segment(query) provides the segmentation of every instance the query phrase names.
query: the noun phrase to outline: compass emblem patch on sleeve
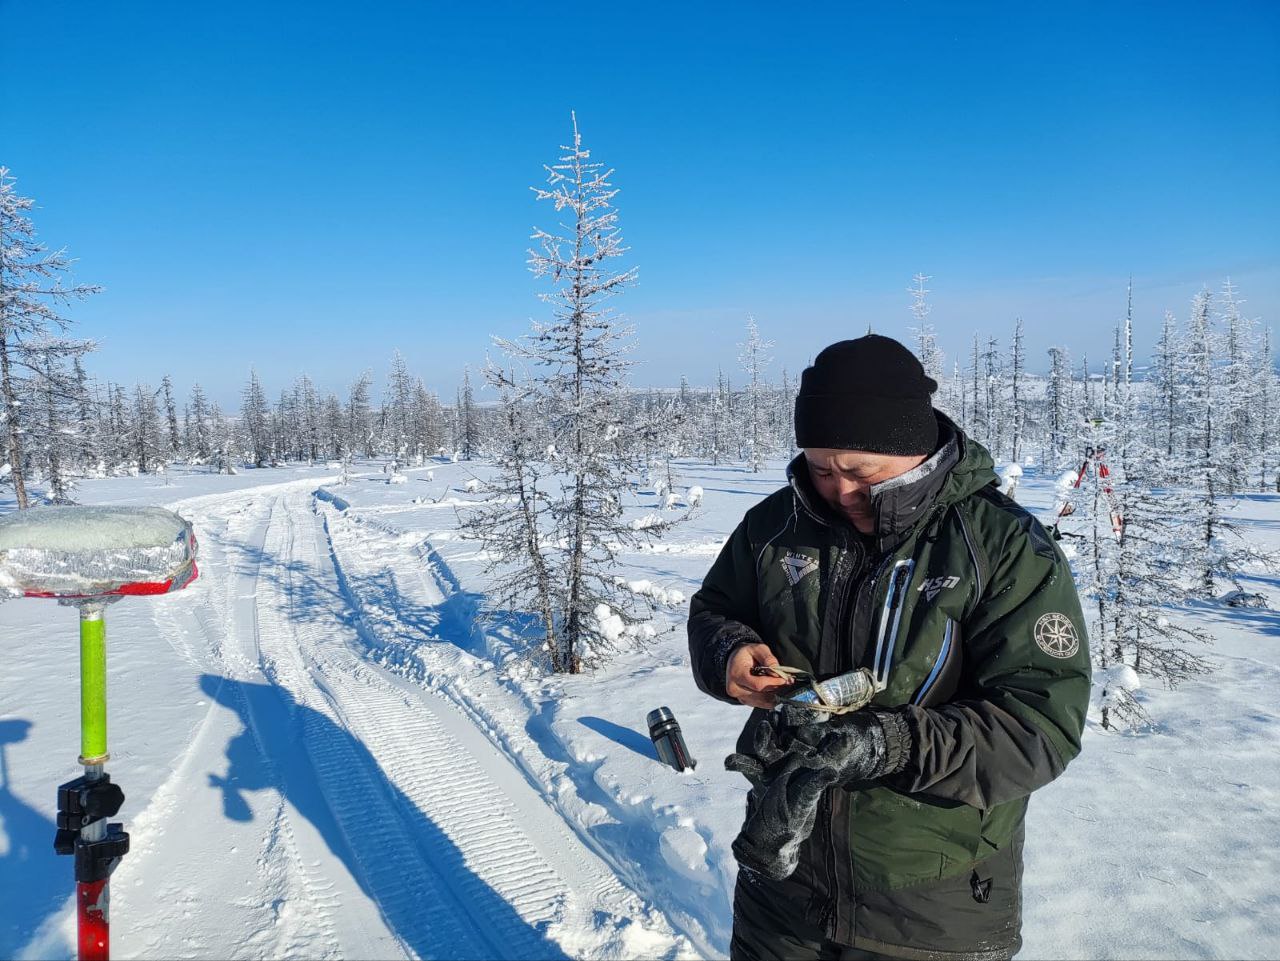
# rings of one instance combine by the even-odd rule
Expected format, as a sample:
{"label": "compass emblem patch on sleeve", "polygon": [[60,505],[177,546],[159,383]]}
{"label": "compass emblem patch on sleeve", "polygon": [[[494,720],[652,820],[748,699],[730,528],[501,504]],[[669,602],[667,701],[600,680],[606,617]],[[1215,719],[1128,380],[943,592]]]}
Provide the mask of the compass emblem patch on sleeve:
{"label": "compass emblem patch on sleeve", "polygon": [[1040,617],[1034,628],[1034,638],[1038,646],[1047,654],[1055,658],[1064,659],[1072,656],[1079,650],[1079,636],[1073,623],[1066,615],[1054,612],[1046,614]]}
{"label": "compass emblem patch on sleeve", "polygon": [[800,554],[789,551],[784,557],[781,562],[790,586],[795,587],[806,576],[817,571],[819,567],[817,560]]}

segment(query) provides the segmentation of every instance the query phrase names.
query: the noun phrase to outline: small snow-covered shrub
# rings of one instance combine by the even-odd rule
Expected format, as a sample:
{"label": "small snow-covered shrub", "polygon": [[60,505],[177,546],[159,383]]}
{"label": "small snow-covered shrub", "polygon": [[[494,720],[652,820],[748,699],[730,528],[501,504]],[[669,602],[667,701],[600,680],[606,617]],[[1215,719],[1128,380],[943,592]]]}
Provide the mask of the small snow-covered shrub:
{"label": "small snow-covered shrub", "polygon": [[466,493],[477,493],[480,489],[481,484],[480,479],[472,478],[465,483],[463,488]]}
{"label": "small snow-covered shrub", "polygon": [[685,596],[683,592],[677,589],[666,589],[646,579],[629,581],[622,577],[616,576],[613,582],[618,586],[624,588],[634,594],[648,598],[656,604],[679,608],[685,603]]}
{"label": "small snow-covered shrub", "polygon": [[1016,463],[1008,463],[997,469],[1000,480],[999,490],[1007,496],[1012,498],[1023,475],[1022,468]]}
{"label": "small snow-covered shrub", "polygon": [[1223,595],[1219,601],[1227,606],[1238,608],[1264,609],[1268,607],[1266,599],[1262,594],[1240,590],[1233,590]]}
{"label": "small snow-covered shrub", "polygon": [[694,486],[689,488],[686,494],[686,502],[690,508],[701,506],[704,494],[703,488],[699,486]]}
{"label": "small snow-covered shrub", "polygon": [[1100,713],[1103,727],[1108,729],[1119,728],[1134,730],[1148,725],[1150,721],[1148,714],[1134,694],[1141,689],[1141,681],[1136,671],[1129,665],[1121,663],[1102,669],[1094,667],[1093,682],[1097,706]]}
{"label": "small snow-covered shrub", "polygon": [[390,475],[387,482],[390,485],[394,485],[405,484],[408,479],[405,475],[397,472]]}
{"label": "small snow-covered shrub", "polygon": [[638,531],[660,526],[665,522],[660,515],[654,513],[650,513],[639,518],[633,519],[630,523],[630,527],[634,530]]}

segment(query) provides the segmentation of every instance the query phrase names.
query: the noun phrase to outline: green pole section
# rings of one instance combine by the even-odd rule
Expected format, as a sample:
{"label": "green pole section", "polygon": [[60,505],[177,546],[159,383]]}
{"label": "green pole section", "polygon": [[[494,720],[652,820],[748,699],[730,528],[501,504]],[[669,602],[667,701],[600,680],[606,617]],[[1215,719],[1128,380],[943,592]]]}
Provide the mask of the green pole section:
{"label": "green pole section", "polygon": [[107,758],[106,669],[105,624],[101,607],[95,608],[81,607],[80,616],[81,707],[81,764],[102,764]]}

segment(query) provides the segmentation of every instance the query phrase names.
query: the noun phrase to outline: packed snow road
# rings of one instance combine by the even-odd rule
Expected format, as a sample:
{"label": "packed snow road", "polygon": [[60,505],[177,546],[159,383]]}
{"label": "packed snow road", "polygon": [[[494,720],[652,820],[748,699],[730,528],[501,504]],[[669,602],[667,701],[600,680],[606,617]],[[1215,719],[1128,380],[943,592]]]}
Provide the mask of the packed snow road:
{"label": "packed snow road", "polygon": [[690,954],[688,943],[584,843],[505,751],[453,700],[378,663],[374,656],[408,643],[457,650],[475,626],[458,616],[446,585],[426,572],[396,580],[397,606],[388,609],[381,585],[362,575],[361,540],[385,538],[392,553],[407,553],[393,532],[372,526],[346,538],[347,557],[336,546],[314,483],[306,482],[192,499],[172,505],[195,524],[201,547],[201,591],[150,605],[155,630],[197,670],[203,716],[169,776],[130,824],[135,847],[112,881],[116,948],[121,957],[354,957],[513,958],[674,956]]}

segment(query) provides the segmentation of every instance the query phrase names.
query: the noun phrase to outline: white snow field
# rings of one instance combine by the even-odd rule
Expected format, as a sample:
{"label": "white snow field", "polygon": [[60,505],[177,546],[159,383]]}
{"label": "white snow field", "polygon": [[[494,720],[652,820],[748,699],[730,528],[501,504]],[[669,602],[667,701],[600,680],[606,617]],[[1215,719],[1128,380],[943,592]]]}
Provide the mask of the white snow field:
{"label": "white snow field", "polygon": [[[87,481],[76,494],[82,503],[164,505],[194,523],[201,577],[179,595],[126,599],[107,610],[111,773],[129,797],[121,814],[134,845],[112,879],[112,949],[119,958],[665,958],[726,956],[735,865],[729,850],[740,821],[746,781],[721,767],[747,711],[701,696],[689,675],[683,625],[688,599],[743,511],[783,482],[780,463],[757,475],[739,466],[682,465],[679,489],[703,488],[695,517],[653,547],[625,555],[620,575],[657,604],[655,640],[584,677],[541,678],[519,654],[524,617],[503,611],[488,619],[479,545],[457,536],[458,519],[484,495],[466,487],[486,466],[467,462],[403,469],[396,485],[372,462],[345,487],[320,467],[246,471],[233,477],[194,473]],[[1201,604],[1185,612],[1214,633],[1216,673],[1176,689],[1138,692],[1157,726],[1137,735],[1104,732],[1091,721],[1082,755],[1030,804],[1023,958],[1266,958],[1280,955],[1280,613]],[[47,600],[0,603],[0,957],[74,957],[72,865],[52,852],[55,786],[79,774],[76,613]],[[645,728],[645,713],[663,704],[673,709],[699,767],[681,775],[659,764]],[[1261,545],[1280,545],[1280,497],[1257,495],[1240,500],[1235,514]],[[1053,499],[1053,481],[1027,469],[1016,494],[1043,517]],[[1246,584],[1280,609],[1280,579],[1258,576]],[[629,508],[637,519],[663,508],[663,498],[645,489]]]}

